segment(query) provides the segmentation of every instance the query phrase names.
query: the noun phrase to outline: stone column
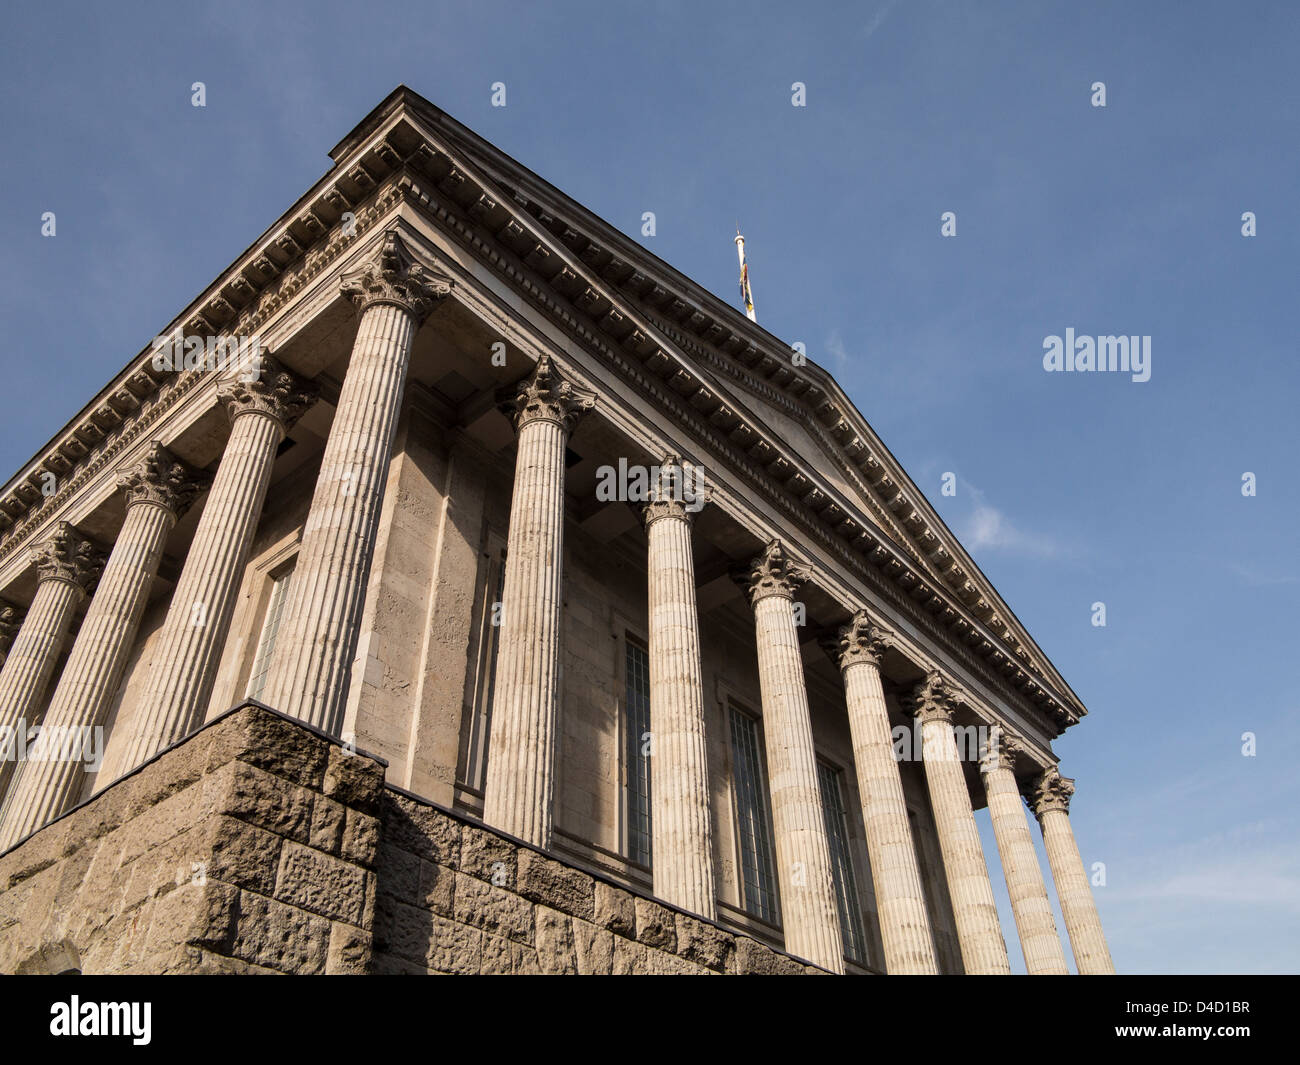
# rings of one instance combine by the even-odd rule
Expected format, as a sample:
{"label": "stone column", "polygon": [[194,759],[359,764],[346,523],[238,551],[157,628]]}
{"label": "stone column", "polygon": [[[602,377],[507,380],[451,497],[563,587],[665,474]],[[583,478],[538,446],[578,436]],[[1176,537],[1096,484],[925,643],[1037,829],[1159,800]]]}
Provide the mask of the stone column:
{"label": "stone column", "polygon": [[66,522],[59,522],[50,536],[32,550],[31,558],[38,575],[37,590],[0,673],[0,799],[5,794],[28,729],[40,723],[40,706],[78,604],[92,591],[103,568],[104,555]]}
{"label": "stone column", "polygon": [[231,420],[231,431],[176,587],[157,644],[165,651],[156,658],[140,701],[140,713],[122,769],[129,770],[194,730],[203,722],[249,552],[265,499],[277,448],[290,427],[316,396],[315,387],[287,370],[267,355],[253,372],[225,382],[217,393]]}
{"label": "stone column", "polygon": [[577,418],[595,405],[595,395],[560,378],[545,355],[513,400],[518,438],[517,456],[511,508],[485,790],[484,821],[537,846],[548,847],[551,833],[561,625],[565,458],[566,440]]}
{"label": "stone column", "polygon": [[969,974],[1010,974],[1010,967],[995,902],[952,725],[955,697],[939,671],[931,671],[911,694],[910,705],[920,725],[924,768],[956,924],[965,971]]}
{"label": "stone column", "polygon": [[673,455],[660,465],[665,475],[644,512],[648,543],[649,674],[652,751],[650,761],[653,894],[667,902],[712,920],[716,919],[716,892],[713,867],[710,799],[702,675],[691,530],[692,518],[705,501],[687,489],[687,472]]}
{"label": "stone column", "polygon": [[929,917],[906,806],[879,669],[880,658],[888,643],[888,634],[873,624],[862,610],[840,632],[834,652],[843,675],[854,758],[887,971],[891,974],[934,974],[938,972]]}
{"label": "stone column", "polygon": [[748,591],[754,610],[763,724],[786,950],[838,974],[844,972],[844,953],[819,784],[800,645],[794,620],[793,601],[795,587],[810,577],[810,569],[794,562],[778,541],[773,541],[752,564],[747,575]]}
{"label": "stone column", "polygon": [[1055,924],[1042,873],[1030,835],[1024,807],[1014,773],[1014,762],[1024,754],[1021,746],[996,728],[981,764],[989,810],[1027,970],[1030,975],[1068,974],[1062,944]]}
{"label": "stone column", "polygon": [[1114,967],[1068,816],[1069,801],[1074,789],[1073,781],[1063,777],[1055,767],[1043,771],[1031,790],[1030,801],[1041,827],[1048,859],[1079,974],[1114,974]]}
{"label": "stone column", "polygon": [[155,442],[141,460],[124,470],[117,485],[126,495],[126,516],[46,712],[41,735],[18,770],[0,816],[0,850],[5,849],[75,805],[80,795],[84,771],[93,749],[103,752],[102,734],[92,748],[92,730],[102,730],[124,672],[169,531],[209,478],[181,462]]}
{"label": "stone column", "polygon": [[415,331],[434,305],[451,291],[451,281],[418,263],[396,232],[389,232],[372,258],[363,266],[342,276],[342,290],[360,309],[359,327],[326,446],[286,599],[263,702],[336,736],[341,724],[374,541]]}

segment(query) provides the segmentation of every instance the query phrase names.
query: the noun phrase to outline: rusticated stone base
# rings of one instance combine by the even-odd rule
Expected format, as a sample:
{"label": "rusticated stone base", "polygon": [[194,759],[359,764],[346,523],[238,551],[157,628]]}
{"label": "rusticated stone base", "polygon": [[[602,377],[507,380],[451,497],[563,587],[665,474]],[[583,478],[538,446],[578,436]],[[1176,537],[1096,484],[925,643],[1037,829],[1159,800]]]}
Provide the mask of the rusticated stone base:
{"label": "rusticated stone base", "polygon": [[638,895],[470,820],[383,785],[383,763],[345,749],[302,723],[252,704],[226,714],[0,857],[0,973],[118,973],[726,973],[793,974],[820,971],[746,937]]}

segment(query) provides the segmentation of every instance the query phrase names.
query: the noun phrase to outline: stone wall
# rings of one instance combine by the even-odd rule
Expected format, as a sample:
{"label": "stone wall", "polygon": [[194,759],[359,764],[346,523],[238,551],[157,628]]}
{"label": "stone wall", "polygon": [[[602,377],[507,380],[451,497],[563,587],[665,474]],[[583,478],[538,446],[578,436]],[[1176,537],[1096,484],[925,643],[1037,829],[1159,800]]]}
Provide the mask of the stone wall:
{"label": "stone wall", "polygon": [[226,714],[0,857],[0,972],[181,973],[800,973],[819,971],[751,939],[674,910],[384,784],[384,765],[267,709],[251,704]]}

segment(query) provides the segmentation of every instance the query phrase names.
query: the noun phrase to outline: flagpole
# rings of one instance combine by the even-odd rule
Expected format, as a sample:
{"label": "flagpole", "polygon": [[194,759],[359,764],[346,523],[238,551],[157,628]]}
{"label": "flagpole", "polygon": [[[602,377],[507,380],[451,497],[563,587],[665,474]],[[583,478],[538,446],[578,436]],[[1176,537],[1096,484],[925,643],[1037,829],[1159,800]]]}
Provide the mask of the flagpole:
{"label": "flagpole", "polygon": [[740,284],[742,299],[744,303],[747,317],[753,322],[757,322],[753,304],[752,290],[748,276],[747,263],[744,248],[744,238],[737,227],[737,234],[734,240],[737,246],[740,269]]}

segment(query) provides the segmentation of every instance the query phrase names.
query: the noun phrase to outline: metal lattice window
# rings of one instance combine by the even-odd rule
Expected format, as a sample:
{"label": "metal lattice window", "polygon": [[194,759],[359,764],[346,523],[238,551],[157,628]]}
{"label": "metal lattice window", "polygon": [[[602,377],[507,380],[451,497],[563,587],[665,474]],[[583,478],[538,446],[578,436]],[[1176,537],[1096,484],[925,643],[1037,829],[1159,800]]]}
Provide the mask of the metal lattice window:
{"label": "metal lattice window", "polygon": [[650,758],[645,751],[650,732],[650,691],[648,654],[646,649],[629,638],[625,640],[626,649],[625,748],[625,786],[627,854],[630,860],[647,866],[651,864]]}
{"label": "metal lattice window", "polygon": [[818,763],[818,777],[825,820],[844,951],[847,958],[860,964],[866,964],[865,941],[861,908],[849,845],[848,824],[840,771],[823,763]]}
{"label": "metal lattice window", "polygon": [[490,560],[484,584],[484,596],[480,612],[480,652],[475,698],[468,742],[465,784],[472,788],[481,790],[485,783],[491,720],[495,685],[496,662],[499,644],[501,612],[497,606],[503,602],[505,571],[504,551]]}
{"label": "metal lattice window", "polygon": [[774,924],[778,922],[778,904],[767,792],[760,750],[759,725],[752,717],[732,706],[730,714],[733,773],[745,910]]}
{"label": "metal lattice window", "polygon": [[264,691],[281,621],[287,588],[292,572],[290,568],[274,578],[245,697],[259,700]]}

